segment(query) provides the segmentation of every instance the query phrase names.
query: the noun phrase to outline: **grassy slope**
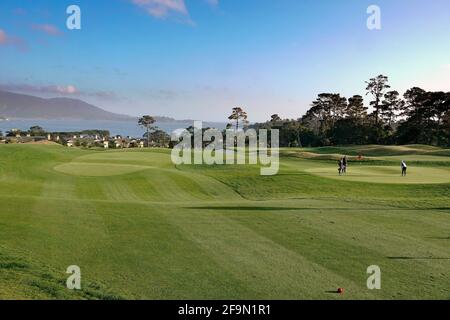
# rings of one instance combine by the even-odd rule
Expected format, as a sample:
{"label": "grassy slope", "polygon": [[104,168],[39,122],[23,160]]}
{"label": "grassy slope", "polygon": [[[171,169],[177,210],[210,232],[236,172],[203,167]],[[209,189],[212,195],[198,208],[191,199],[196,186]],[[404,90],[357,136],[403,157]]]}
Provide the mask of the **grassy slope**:
{"label": "grassy slope", "polygon": [[[53,146],[7,145],[0,149],[0,298],[94,298],[102,299],[125,298],[240,298],[281,299],[322,298],[331,299],[354,298],[450,298],[448,281],[450,262],[448,247],[450,239],[449,199],[450,184],[387,184],[334,180],[311,174],[305,170],[333,167],[335,162],[306,160],[293,157],[283,157],[280,175],[262,178],[257,167],[173,167],[165,150],[130,152],[92,152]],[[391,148],[368,146],[373,157],[443,154],[447,151],[417,146]],[[74,263],[82,268],[82,292],[71,292],[64,288],[65,269]],[[381,291],[366,290],[366,268],[373,264],[380,265],[383,274]],[[333,150],[318,149],[310,152],[351,154],[349,149]],[[340,297],[330,292],[339,287],[346,287],[346,296]],[[361,152],[357,147],[350,147],[354,154]]]}

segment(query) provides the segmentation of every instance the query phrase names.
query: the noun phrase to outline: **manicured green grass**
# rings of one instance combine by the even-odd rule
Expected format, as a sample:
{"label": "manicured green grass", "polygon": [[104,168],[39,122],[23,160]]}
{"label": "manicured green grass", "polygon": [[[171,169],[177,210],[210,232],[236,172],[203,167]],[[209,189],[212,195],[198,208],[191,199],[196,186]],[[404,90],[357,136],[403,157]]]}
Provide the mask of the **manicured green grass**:
{"label": "manicured green grass", "polygon": [[411,155],[418,154],[438,154],[442,153],[446,154],[449,150],[445,150],[435,147],[424,145],[389,146],[370,145],[366,146],[349,146],[335,147],[307,148],[303,150],[309,151],[311,150],[315,153],[324,154],[328,154],[335,153],[344,154],[352,156],[358,156],[358,155],[378,157],[379,156]]}
{"label": "manicured green grass", "polygon": [[337,166],[335,167],[328,167],[306,170],[306,172],[328,178],[350,181],[359,181],[375,183],[392,184],[431,184],[450,183],[450,169],[423,167],[414,167],[409,170],[407,176],[401,178],[401,170],[399,166],[395,167],[391,166],[359,166],[349,167],[347,174],[340,176],[336,174],[337,170]]}
{"label": "manicured green grass", "polygon": [[[283,150],[279,175],[260,176],[258,166],[173,166],[168,150],[88,151],[57,146],[5,145],[0,147],[0,299],[132,299],[450,299],[450,251],[450,159],[445,150],[424,146],[389,147],[375,146]],[[350,162],[348,176],[338,177],[335,155],[359,155],[362,150],[371,160],[366,163]],[[70,291],[65,288],[66,267],[77,264],[82,270],[82,291]],[[366,288],[366,268],[376,264],[382,269],[382,289],[373,291]],[[402,179],[397,156],[411,163],[408,177]],[[345,295],[332,293],[339,287],[345,287]],[[307,160],[297,154],[306,152],[311,156]]]}
{"label": "manicured green grass", "polygon": [[139,171],[148,169],[149,167],[137,165],[106,163],[108,164],[98,163],[71,162],[55,166],[54,169],[59,172],[77,176],[110,176],[128,174]]}

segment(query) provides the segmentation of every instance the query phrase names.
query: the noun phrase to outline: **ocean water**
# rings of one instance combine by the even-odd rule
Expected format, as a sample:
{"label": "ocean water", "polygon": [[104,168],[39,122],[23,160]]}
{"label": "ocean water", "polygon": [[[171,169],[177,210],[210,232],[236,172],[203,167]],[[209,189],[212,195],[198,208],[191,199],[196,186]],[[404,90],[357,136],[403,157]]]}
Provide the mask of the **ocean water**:
{"label": "ocean water", "polygon": [[[117,135],[137,137],[142,137],[145,132],[145,130],[138,126],[136,121],[111,121],[77,120],[45,120],[22,119],[18,120],[0,120],[0,130],[4,133],[12,129],[19,129],[23,131],[27,130],[32,126],[40,126],[49,132],[70,132],[94,129],[105,130],[109,130],[112,135]],[[185,122],[162,122],[154,124],[160,129],[170,134],[177,130],[186,128],[193,125],[193,123]],[[225,129],[227,123],[213,122],[204,122],[202,127],[206,128],[209,127],[221,130]]]}

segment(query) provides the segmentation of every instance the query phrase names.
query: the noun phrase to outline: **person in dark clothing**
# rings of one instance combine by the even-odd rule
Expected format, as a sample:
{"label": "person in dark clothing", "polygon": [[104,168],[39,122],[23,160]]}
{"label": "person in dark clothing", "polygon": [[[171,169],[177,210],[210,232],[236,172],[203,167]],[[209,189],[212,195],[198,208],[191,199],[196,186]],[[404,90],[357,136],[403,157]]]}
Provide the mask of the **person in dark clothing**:
{"label": "person in dark clothing", "polygon": [[345,155],[344,158],[342,160],[343,169],[343,173],[346,174],[347,166],[347,158]]}
{"label": "person in dark clothing", "polygon": [[343,169],[344,171],[343,166],[343,161],[342,159],[338,161],[338,169],[339,175],[342,175],[343,173]]}
{"label": "person in dark clothing", "polygon": [[405,161],[402,160],[401,164],[402,176],[406,176],[407,174],[407,166],[405,162]]}

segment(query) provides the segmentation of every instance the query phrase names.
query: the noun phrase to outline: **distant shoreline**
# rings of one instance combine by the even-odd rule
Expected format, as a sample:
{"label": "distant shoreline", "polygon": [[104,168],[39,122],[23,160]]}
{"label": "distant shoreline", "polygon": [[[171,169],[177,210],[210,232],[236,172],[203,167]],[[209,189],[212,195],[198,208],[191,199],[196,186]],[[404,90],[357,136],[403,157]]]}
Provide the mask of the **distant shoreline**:
{"label": "distant shoreline", "polygon": [[[4,132],[14,129],[26,131],[32,126],[41,126],[45,131],[52,132],[77,132],[85,130],[108,130],[113,135],[129,136],[138,137],[142,137],[145,131],[138,125],[137,118],[133,121],[127,120],[84,120],[66,119],[62,120],[34,119],[19,119],[10,119],[7,121],[0,121],[0,131]],[[194,124],[194,121],[181,120],[175,121],[169,121],[156,121],[155,126],[169,134],[180,129],[185,129]],[[204,127],[209,127],[219,129],[221,130],[226,128],[227,122],[210,122],[206,121],[202,123]]]}
{"label": "distant shoreline", "polygon": [[[91,120],[93,119],[75,118],[18,118],[14,117],[8,118],[4,117],[0,117],[0,121],[90,121],[113,122],[137,122],[139,117],[128,116],[130,118],[116,119],[97,119]],[[192,123],[197,120],[179,120],[171,118],[164,117],[160,117],[156,116],[155,118],[157,123],[183,123],[185,124]],[[203,122],[216,123],[221,123],[216,121],[202,120]]]}

